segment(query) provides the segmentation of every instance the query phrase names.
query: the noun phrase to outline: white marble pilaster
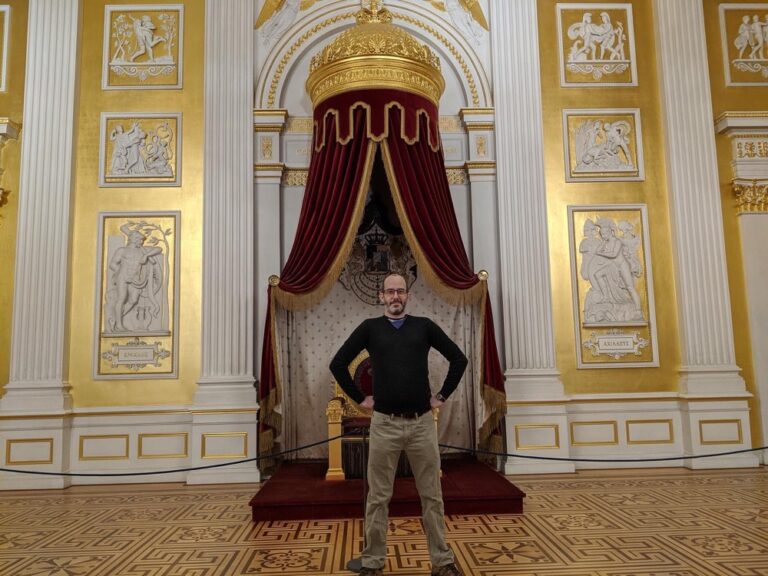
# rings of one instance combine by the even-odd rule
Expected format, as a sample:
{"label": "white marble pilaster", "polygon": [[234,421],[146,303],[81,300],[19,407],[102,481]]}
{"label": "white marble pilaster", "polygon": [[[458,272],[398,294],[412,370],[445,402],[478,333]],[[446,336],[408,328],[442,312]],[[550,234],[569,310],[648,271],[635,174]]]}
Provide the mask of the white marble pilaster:
{"label": "white marble pilaster", "polygon": [[[697,399],[702,397],[747,395],[735,358],[719,184],[702,1],[698,0],[654,0],[657,50],[665,133],[668,182],[671,209],[682,359],[680,387],[683,399]],[[689,413],[686,450],[693,455],[702,452],[700,420],[717,417],[691,405]],[[731,444],[729,448],[751,447],[748,425],[741,443]]]}
{"label": "white marble pilaster", "polygon": [[[0,413],[16,417],[0,424],[0,441],[6,451],[5,462],[7,467],[57,473],[69,471],[70,436],[67,417],[72,403],[64,367],[66,335],[70,201],[72,189],[73,149],[80,0],[30,0],[29,5],[27,54],[26,58],[23,129],[21,133],[21,159],[10,366],[10,377],[0,404]],[[71,485],[71,479],[61,476],[33,476],[1,473],[0,484],[3,488],[61,488]]]}
{"label": "white marble pilaster", "polygon": [[[252,456],[256,454],[256,391],[254,387],[254,210],[252,168],[253,146],[251,126],[253,79],[253,42],[254,2],[250,0],[206,0],[205,29],[205,104],[203,278],[201,373],[195,398],[193,422],[192,456],[197,460],[194,464],[205,464],[205,438],[224,433],[245,432],[249,434],[245,455]],[[248,465],[190,474],[189,483],[210,482],[258,481],[259,477],[254,463]]]}
{"label": "white marble pilaster", "polygon": [[[491,41],[494,55],[493,74],[496,121],[496,157],[505,159],[497,166],[501,279],[505,290],[502,299],[504,325],[506,390],[509,401],[560,400],[564,398],[563,386],[556,368],[550,281],[543,146],[543,130],[536,0],[491,0]],[[568,451],[565,404],[549,404],[547,417],[557,426],[560,440],[555,447],[533,451],[547,456],[567,457]],[[520,462],[513,459],[507,465],[507,473],[545,471],[571,471],[575,468],[569,463],[545,464],[534,461]],[[510,406],[507,422],[508,448],[516,446],[513,430],[532,408],[527,405],[519,409]]]}
{"label": "white marble pilaster", "polygon": [[[738,217],[746,293],[746,307],[748,313],[754,383],[759,403],[763,432],[761,445],[765,445],[768,437],[768,355],[761,352],[768,349],[768,308],[765,304],[764,292],[768,281],[768,262],[765,257],[765,250],[768,245],[768,112],[724,112],[716,122],[717,132],[727,137],[731,146],[732,192],[737,202],[739,213]],[[765,464],[768,458],[763,451],[760,455]]]}
{"label": "white marble pilaster", "polygon": [[65,334],[67,302],[70,201],[72,181],[76,67],[78,56],[79,0],[33,0],[29,3],[28,34],[25,80],[23,129],[21,133],[21,165],[14,289],[10,375],[0,407],[3,413],[63,413],[72,407],[64,372]]}

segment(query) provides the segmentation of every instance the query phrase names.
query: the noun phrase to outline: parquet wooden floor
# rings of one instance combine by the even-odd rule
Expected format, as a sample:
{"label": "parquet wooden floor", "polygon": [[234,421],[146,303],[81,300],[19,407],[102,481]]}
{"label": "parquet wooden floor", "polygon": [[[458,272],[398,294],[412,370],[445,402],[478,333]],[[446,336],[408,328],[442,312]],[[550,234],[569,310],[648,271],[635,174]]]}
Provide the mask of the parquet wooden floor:
{"label": "parquet wooden floor", "polygon": [[[467,576],[541,575],[546,576],[679,576],[768,575],[768,468],[755,469],[710,471],[669,470],[591,471],[571,475],[514,477],[514,482],[527,493],[524,515],[458,516],[448,518],[448,537]],[[161,485],[79,486],[60,491],[0,492],[0,576],[134,576],[349,575],[343,565],[360,550],[362,522],[348,520],[251,522],[248,501],[259,485],[195,486]],[[394,519],[390,526],[388,574],[413,575],[430,574],[426,547],[418,518]]]}

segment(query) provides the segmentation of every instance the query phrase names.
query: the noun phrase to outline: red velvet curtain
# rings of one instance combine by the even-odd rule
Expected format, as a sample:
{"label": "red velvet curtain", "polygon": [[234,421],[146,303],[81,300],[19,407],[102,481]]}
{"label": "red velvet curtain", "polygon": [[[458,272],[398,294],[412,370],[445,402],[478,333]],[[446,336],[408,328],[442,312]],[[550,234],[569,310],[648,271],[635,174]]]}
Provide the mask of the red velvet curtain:
{"label": "red velvet curtain", "polygon": [[483,316],[482,377],[486,417],[480,428],[481,446],[500,448],[499,427],[505,412],[504,382],[496,347],[492,315],[486,284],[473,273],[461,238],[451,198],[439,136],[437,107],[425,98],[397,90],[363,90],[340,94],[323,102],[314,112],[315,123],[314,146],[303,203],[293,247],[278,282],[269,287],[269,308],[266,316],[259,393],[259,452],[265,455],[274,449],[274,442],[281,430],[281,421],[274,408],[281,403],[276,356],[275,303],[294,308],[318,302],[337,280],[355,236],[364,205],[377,142],[382,142],[382,153],[394,200],[410,244],[430,285],[449,300],[480,304]]}
{"label": "red velvet curtain", "polygon": [[[398,133],[393,129],[400,124],[400,109],[394,109],[389,113],[390,135],[382,144],[382,151],[395,203],[401,207],[407,223],[406,230],[410,229],[413,239],[409,238],[413,250],[420,253],[441,283],[454,290],[471,291],[480,287],[483,291],[484,308],[483,345],[483,394],[489,414],[480,431],[481,445],[498,447],[501,440],[499,427],[506,410],[504,379],[497,352],[491,307],[485,284],[478,286],[480,282],[470,265],[460,233],[450,193],[442,148],[434,150],[424,138],[410,144],[392,135]],[[426,119],[419,118],[424,131]]]}
{"label": "red velvet curtain", "polygon": [[335,136],[336,128],[333,117],[324,118],[327,134],[333,134],[324,147],[312,155],[304,197],[294,244],[277,285],[269,287],[268,298],[269,306],[266,315],[259,390],[260,413],[259,424],[259,452],[268,453],[280,432],[281,422],[273,408],[280,403],[277,368],[275,356],[274,307],[277,294],[301,296],[315,291],[323,283],[336,281],[331,272],[341,253],[346,239],[356,233],[355,211],[360,212],[372,167],[376,145],[366,137],[365,109],[354,110],[353,138],[344,146]]}

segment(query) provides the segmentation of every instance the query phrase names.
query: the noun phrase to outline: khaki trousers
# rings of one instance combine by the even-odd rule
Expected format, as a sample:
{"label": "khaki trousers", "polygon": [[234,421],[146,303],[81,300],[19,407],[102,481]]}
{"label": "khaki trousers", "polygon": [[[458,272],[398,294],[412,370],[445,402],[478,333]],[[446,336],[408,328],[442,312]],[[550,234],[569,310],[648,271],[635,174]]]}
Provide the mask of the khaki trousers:
{"label": "khaki trousers", "polygon": [[440,459],[436,429],[431,411],[416,419],[397,418],[374,412],[371,420],[370,431],[369,457],[367,470],[369,490],[366,507],[366,532],[367,544],[362,554],[362,566],[370,568],[383,568],[385,564],[389,504],[392,494],[397,465],[401,451],[405,451],[412,469],[421,502],[423,526],[426,534],[429,553],[433,568],[454,562],[454,556],[445,539],[444,509],[440,479]]}

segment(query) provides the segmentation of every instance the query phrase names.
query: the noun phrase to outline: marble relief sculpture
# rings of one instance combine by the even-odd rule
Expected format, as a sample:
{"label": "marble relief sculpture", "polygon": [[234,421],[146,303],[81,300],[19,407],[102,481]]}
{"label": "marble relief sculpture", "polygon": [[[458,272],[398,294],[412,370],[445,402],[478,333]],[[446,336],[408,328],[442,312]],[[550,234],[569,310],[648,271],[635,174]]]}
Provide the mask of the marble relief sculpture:
{"label": "marble relief sculpture", "polygon": [[172,231],[162,229],[156,224],[144,221],[138,222],[129,221],[119,227],[125,237],[124,244],[110,252],[108,256],[107,287],[105,296],[104,315],[105,321],[104,334],[139,334],[163,332],[169,332],[167,312],[168,308],[168,237]]}
{"label": "marble relief sculpture", "polygon": [[181,88],[181,50],[183,6],[177,5],[125,5],[123,6],[107,6],[106,10],[104,54],[105,61],[102,87],[106,89],[167,88]]}
{"label": "marble relief sculpture", "polygon": [[453,24],[466,38],[471,40],[475,45],[479,45],[482,40],[484,32],[489,30],[489,26],[482,9],[479,0],[430,0],[430,3],[439,10],[447,12]]}
{"label": "marble relief sculpture", "polygon": [[738,57],[731,61],[738,70],[761,72],[762,76],[768,78],[768,69],[766,65],[768,53],[768,13],[766,13],[761,22],[759,14],[749,15],[744,15],[736,37],[732,42],[738,51]]}
{"label": "marble relief sculpture", "polygon": [[634,58],[634,42],[632,25],[632,9],[630,4],[558,4],[558,38],[560,45],[561,69],[561,81],[564,86],[590,84],[617,85],[636,85],[636,74]]}
{"label": "marble relief sculpture", "polygon": [[596,220],[586,219],[583,230],[584,237],[579,246],[581,257],[580,275],[589,285],[584,304],[583,316],[586,324],[620,324],[645,322],[639,293],[635,285],[636,279],[642,276],[643,270],[638,254],[641,240],[635,235],[633,225],[626,221],[616,222],[612,219],[603,217]]}
{"label": "marble relief sculpture", "polygon": [[262,40],[266,44],[272,43],[281,37],[295,22],[300,11],[306,10],[313,6],[317,0],[265,0],[257,18],[255,25],[255,29],[261,29]]}
{"label": "marble relief sculpture", "polygon": [[180,169],[181,115],[177,113],[147,113],[143,114],[110,112],[102,113],[101,124],[102,141],[100,147],[100,185],[108,187],[127,186],[178,186],[180,182]]}
{"label": "marble relief sculpture", "polygon": [[564,109],[563,114],[564,148],[565,157],[566,181],[644,180],[644,172],[641,122],[639,109]]}
{"label": "marble relief sculpture", "polygon": [[630,142],[627,135],[631,132],[631,126],[627,121],[604,122],[600,120],[587,120],[577,128],[575,136],[576,158],[575,172],[632,171],[636,170],[630,150]]}
{"label": "marble relief sculpture", "polygon": [[768,86],[768,6],[763,3],[721,3],[719,7],[720,28],[726,85],[747,86]]}
{"label": "marble relief sculpture", "polygon": [[117,124],[110,134],[110,140],[114,143],[108,176],[123,176],[127,175],[142,176],[172,176],[173,172],[170,165],[171,155],[169,145],[173,136],[173,132],[167,122],[162,123],[157,129],[146,132],[142,130],[140,122],[136,120],[127,131],[122,124]]}

